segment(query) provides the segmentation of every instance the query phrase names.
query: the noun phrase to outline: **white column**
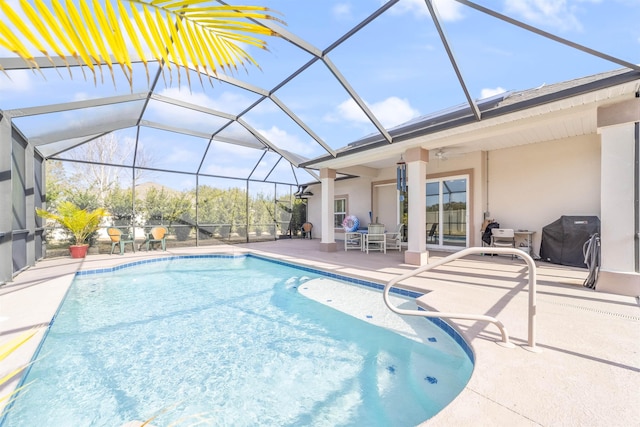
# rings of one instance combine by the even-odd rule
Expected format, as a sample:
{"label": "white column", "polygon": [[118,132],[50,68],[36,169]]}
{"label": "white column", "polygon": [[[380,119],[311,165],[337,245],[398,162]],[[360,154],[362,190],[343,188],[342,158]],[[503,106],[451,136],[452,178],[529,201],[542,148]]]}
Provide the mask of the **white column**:
{"label": "white column", "polygon": [[321,192],[321,234],[320,251],[333,252],[337,251],[337,246],[335,241],[334,224],[334,184],[336,176],[336,170],[325,168],[320,170]]}
{"label": "white column", "polygon": [[637,178],[636,152],[640,147],[637,124],[640,120],[640,98],[630,100],[598,109],[598,131],[601,136],[601,215],[601,263],[596,289],[602,291],[635,296],[640,295],[640,275],[637,270],[639,250],[635,227],[640,208],[638,203],[640,188]]}
{"label": "white column", "polygon": [[428,261],[428,251],[426,251],[426,168],[428,161],[429,155],[427,150],[418,147],[407,150],[404,156],[407,164],[408,204],[408,249],[405,253],[405,263],[415,265],[425,265]]}

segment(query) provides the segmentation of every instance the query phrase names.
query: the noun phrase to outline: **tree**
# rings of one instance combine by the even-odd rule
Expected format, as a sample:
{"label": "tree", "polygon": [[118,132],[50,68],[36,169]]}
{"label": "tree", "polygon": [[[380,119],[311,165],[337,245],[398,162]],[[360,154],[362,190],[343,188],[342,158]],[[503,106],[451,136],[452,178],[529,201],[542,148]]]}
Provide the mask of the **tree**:
{"label": "tree", "polygon": [[168,210],[166,214],[170,226],[174,224],[174,231],[178,240],[182,241],[187,239],[194,225],[192,210],[192,206],[193,204],[191,196],[186,192],[180,192],[171,196],[168,201]]}
{"label": "tree", "polygon": [[231,224],[231,231],[237,233],[241,236],[246,236],[247,215],[246,196],[246,191],[239,188],[232,188],[228,190],[228,197],[226,201],[228,208],[226,209],[227,215],[227,221],[224,222]]}
{"label": "tree", "polygon": [[152,187],[147,192],[142,200],[138,202],[139,208],[139,212],[143,218],[146,225],[159,225],[174,226],[174,231],[179,240],[185,240],[190,232],[194,223],[193,207],[194,199],[191,192],[185,191],[181,192],[173,191],[168,191],[163,188],[159,188]]}
{"label": "tree", "polygon": [[57,206],[59,202],[63,201],[68,190],[68,188],[65,169],[61,161],[48,160],[45,164],[46,188],[46,202],[48,208],[54,210]]}
{"label": "tree", "polygon": [[[129,163],[135,148],[135,144],[122,144],[114,133],[110,133],[80,146],[70,152],[70,157],[78,162],[71,163],[74,170],[74,181],[79,183],[85,188],[91,188],[95,193],[101,205],[104,206],[108,195],[115,187],[119,186],[121,181],[129,183],[133,179],[130,168],[110,166],[111,165],[121,165]],[[136,160],[137,166],[146,166],[152,158],[139,146]],[[136,180],[143,176],[144,170],[135,168]]]}
{"label": "tree", "polygon": [[249,199],[249,211],[250,213],[249,224],[254,226],[257,235],[260,235],[263,231],[267,231],[271,229],[270,223],[271,224],[275,223],[274,218],[269,208],[273,206],[273,197],[260,192]]}
{"label": "tree", "polygon": [[143,216],[146,224],[151,225],[165,224],[165,217],[169,211],[169,193],[163,188],[157,189],[159,188],[152,187],[147,192],[144,197],[139,203],[140,208],[139,211]]}
{"label": "tree", "polygon": [[118,226],[131,225],[132,221],[133,207],[133,195],[131,189],[122,189],[118,184],[113,188],[111,189],[105,202],[105,206],[110,214],[114,225]]}
{"label": "tree", "polygon": [[67,194],[64,201],[68,201],[76,205],[81,209],[94,210],[100,207],[105,207],[98,199],[97,195],[90,189],[75,189],[69,188],[65,190]]}

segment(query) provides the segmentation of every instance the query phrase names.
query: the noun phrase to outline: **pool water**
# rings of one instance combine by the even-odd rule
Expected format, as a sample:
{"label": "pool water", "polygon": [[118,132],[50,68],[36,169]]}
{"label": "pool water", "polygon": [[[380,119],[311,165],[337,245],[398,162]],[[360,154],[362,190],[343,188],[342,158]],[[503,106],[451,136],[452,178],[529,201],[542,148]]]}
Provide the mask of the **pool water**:
{"label": "pool water", "polygon": [[19,393],[2,426],[120,426],[130,421],[153,418],[152,425],[273,426],[412,426],[432,417],[455,397],[469,380],[473,366],[465,352],[445,333],[434,325],[426,345],[335,310],[299,294],[297,286],[320,275],[252,257],[178,259],[136,266],[108,273],[76,277],[44,341],[25,382],[30,383],[26,393]]}

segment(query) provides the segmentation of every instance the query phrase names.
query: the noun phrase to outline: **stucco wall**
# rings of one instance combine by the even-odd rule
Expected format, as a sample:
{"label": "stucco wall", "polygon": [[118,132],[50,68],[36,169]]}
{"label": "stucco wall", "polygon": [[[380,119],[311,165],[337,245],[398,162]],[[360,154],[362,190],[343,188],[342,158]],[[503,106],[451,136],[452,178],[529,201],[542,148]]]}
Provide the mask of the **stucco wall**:
{"label": "stucco wall", "polygon": [[548,142],[492,151],[488,153],[488,201],[487,208],[491,216],[504,228],[535,230],[533,249],[535,254],[539,254],[542,227],[565,215],[591,215],[600,216],[600,140],[598,134],[589,136]]}
{"label": "stucco wall", "polygon": [[381,224],[385,224],[388,231],[393,230],[398,222],[398,213],[400,209],[398,199],[398,189],[397,191],[395,182],[388,184],[379,184],[373,186],[372,202],[373,208],[373,220]]}
{"label": "stucco wall", "polygon": [[[356,178],[345,180],[336,180],[334,193],[336,197],[347,195],[347,215],[356,215],[364,226],[369,222],[369,212],[371,204],[371,179],[367,178]],[[321,236],[322,229],[320,210],[321,206],[320,189],[319,184],[317,186],[309,187],[315,195],[308,199],[308,207],[307,218],[314,226],[314,236]],[[336,229],[335,239],[343,240],[342,229]]]}

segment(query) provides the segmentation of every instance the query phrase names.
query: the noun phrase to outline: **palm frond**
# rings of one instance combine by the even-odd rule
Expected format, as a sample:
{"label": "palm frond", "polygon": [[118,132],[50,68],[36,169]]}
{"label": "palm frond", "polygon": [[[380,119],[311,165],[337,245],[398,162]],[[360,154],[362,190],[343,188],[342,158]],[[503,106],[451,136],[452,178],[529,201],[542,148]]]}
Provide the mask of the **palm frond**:
{"label": "palm frond", "polygon": [[53,63],[51,56],[58,56],[70,68],[68,57],[74,58],[75,62],[88,68],[96,81],[98,72],[102,73],[103,66],[107,66],[115,84],[114,64],[119,64],[132,89],[133,81],[132,50],[144,65],[149,82],[148,62],[153,59],[164,65],[171,74],[173,63],[180,79],[180,68],[185,69],[189,87],[191,82],[189,69],[194,68],[198,74],[205,74],[210,78],[220,72],[232,72],[247,64],[258,66],[256,62],[241,45],[267,49],[266,37],[277,36],[272,30],[260,24],[258,20],[273,20],[284,23],[267,8],[259,6],[211,5],[209,0],[107,0],[103,7],[98,0],[64,0],[64,4],[58,0],[51,0],[50,8],[41,0],[20,0],[21,16],[10,6],[7,0],[0,0],[0,45],[22,58],[30,68],[37,68],[34,52],[38,51]]}
{"label": "palm frond", "polygon": [[[37,333],[39,332],[40,328],[34,328],[24,332],[7,341],[0,344],[0,361],[2,361],[8,357],[33,337]],[[0,380],[0,385],[4,385],[13,378],[31,365],[32,362],[18,367],[3,376]],[[26,384],[8,393],[9,394],[0,395],[0,403],[4,402],[14,397],[21,390],[28,386],[28,384]],[[4,413],[4,409],[0,415],[1,417]]]}
{"label": "palm frond", "polygon": [[39,330],[38,328],[34,328],[19,335],[5,342],[0,345],[0,362],[6,358],[25,343],[36,334]]}

